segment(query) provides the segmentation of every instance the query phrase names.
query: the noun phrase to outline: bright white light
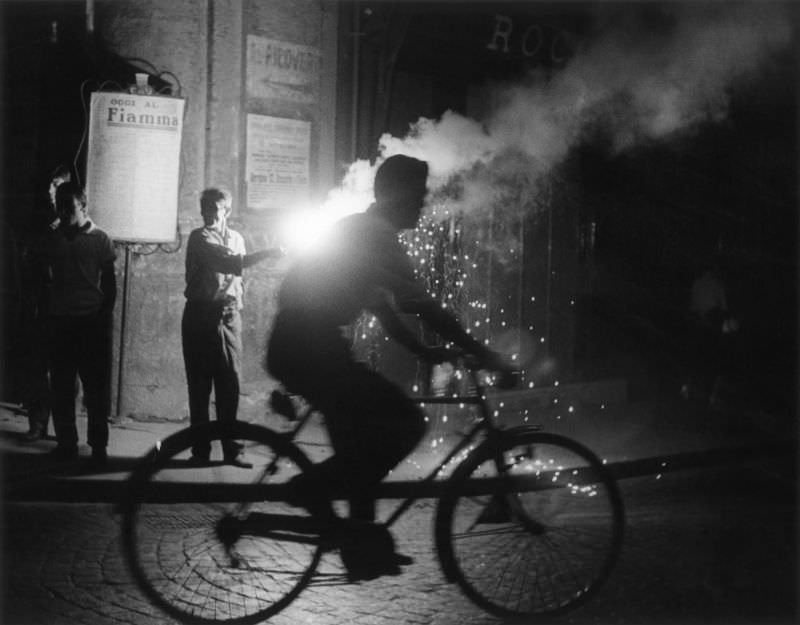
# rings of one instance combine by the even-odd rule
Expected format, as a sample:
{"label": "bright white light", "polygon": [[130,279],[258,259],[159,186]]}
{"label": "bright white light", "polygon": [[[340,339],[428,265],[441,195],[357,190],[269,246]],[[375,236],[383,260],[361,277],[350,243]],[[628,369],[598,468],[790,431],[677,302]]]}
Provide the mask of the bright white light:
{"label": "bright white light", "polygon": [[332,192],[327,201],[321,207],[308,207],[291,209],[286,215],[281,225],[281,235],[284,248],[291,254],[307,254],[323,249],[327,241],[333,225],[345,216],[366,210],[372,197],[344,197],[341,192],[337,194]]}
{"label": "bright white light", "polygon": [[282,239],[287,250],[291,253],[306,253],[319,247],[335,221],[330,213],[321,209],[297,209],[286,216],[282,224]]}
{"label": "bright white light", "polygon": [[340,186],[331,190],[323,204],[315,207],[296,207],[288,210],[280,226],[283,247],[291,254],[304,254],[318,250],[325,244],[326,238],[333,224],[349,214],[363,212],[374,199],[372,192],[372,181],[375,171],[368,161],[356,161],[350,167]]}

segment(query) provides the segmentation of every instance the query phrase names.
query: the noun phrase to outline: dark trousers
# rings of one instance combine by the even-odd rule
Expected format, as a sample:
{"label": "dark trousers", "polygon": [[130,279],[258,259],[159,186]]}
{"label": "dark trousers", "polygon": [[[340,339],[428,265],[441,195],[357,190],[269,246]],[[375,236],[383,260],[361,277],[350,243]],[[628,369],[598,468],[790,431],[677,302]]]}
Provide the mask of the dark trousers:
{"label": "dark trousers", "polygon": [[94,449],[105,448],[108,442],[108,418],[110,414],[111,348],[111,321],[108,315],[98,313],[81,316],[53,316],[46,320],[48,359],[50,367],[52,411],[55,431],[59,446],[70,447],[78,444],[75,407],[77,376],[82,382],[88,421],[87,443]]}
{"label": "dark trousers", "polygon": [[[192,425],[209,422],[210,416],[209,407],[212,385],[214,390],[217,421],[231,423],[236,420],[240,396],[241,340],[241,315],[234,306],[211,303],[187,302],[182,319],[182,339],[184,360],[188,386],[190,421]],[[239,446],[233,441],[225,442],[223,452],[226,457],[235,456]],[[192,452],[198,456],[207,456],[211,449],[206,445],[193,447]]]}
{"label": "dark trousers", "polygon": [[279,314],[273,327],[267,354],[267,368],[290,392],[301,395],[324,414],[326,425],[335,454],[313,467],[312,476],[317,484],[333,493],[345,492],[350,500],[350,517],[373,521],[375,514],[374,503],[378,486],[385,476],[417,446],[425,431],[424,414],[401,389],[363,364],[353,360],[349,345],[338,328],[310,315],[292,311]]}
{"label": "dark trousers", "polygon": [[49,424],[51,412],[51,401],[50,378],[48,363],[48,344],[46,323],[42,320],[32,319],[25,328],[26,342],[28,351],[24,359],[25,378],[24,383],[24,401],[28,414],[29,424],[31,431],[38,428],[46,433]]}

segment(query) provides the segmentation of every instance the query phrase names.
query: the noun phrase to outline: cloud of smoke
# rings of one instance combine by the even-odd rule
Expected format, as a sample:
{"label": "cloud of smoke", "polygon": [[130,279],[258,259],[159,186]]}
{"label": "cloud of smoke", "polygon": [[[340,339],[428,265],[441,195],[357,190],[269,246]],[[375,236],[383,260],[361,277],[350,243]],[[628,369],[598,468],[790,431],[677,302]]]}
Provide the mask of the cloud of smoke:
{"label": "cloud of smoke", "polygon": [[[719,121],[727,115],[731,87],[738,81],[752,78],[771,54],[789,44],[793,31],[785,3],[768,2],[747,4],[725,3],[667,5],[656,14],[610,14],[600,18],[599,36],[577,55],[564,73],[555,77],[553,89],[547,90],[547,105],[558,110],[571,110],[565,127],[567,142],[573,142],[590,123],[608,124],[616,149],[628,148],[642,139],[660,139],[705,121]],[[504,111],[497,124],[504,128]],[[524,91],[515,98],[525,102]]]}
{"label": "cloud of smoke", "polygon": [[339,187],[332,189],[329,193],[323,208],[334,220],[350,213],[365,211],[374,198],[372,189],[375,169],[368,160],[357,160],[350,165]]}
{"label": "cloud of smoke", "polygon": [[[498,103],[493,113],[481,123],[448,110],[439,120],[419,119],[404,138],[383,135],[379,143],[381,159],[400,153],[427,160],[431,169],[431,186],[434,191],[449,183],[455,175],[469,181],[463,183],[457,209],[466,210],[483,205],[493,192],[482,186],[507,177],[508,166],[530,178],[531,169],[540,177],[561,162],[574,147],[593,133],[603,133],[614,150],[625,150],[645,141],[662,140],[705,122],[721,121],[728,113],[731,89],[738,81],[752,78],[769,57],[789,45],[793,35],[790,4],[777,2],[707,3],[688,2],[683,4],[606,6],[600,3],[593,34],[579,47],[567,66],[549,76],[533,71],[522,84],[497,86],[494,100]],[[372,176],[374,168],[355,163],[348,175]],[[371,183],[355,185],[363,189]]]}

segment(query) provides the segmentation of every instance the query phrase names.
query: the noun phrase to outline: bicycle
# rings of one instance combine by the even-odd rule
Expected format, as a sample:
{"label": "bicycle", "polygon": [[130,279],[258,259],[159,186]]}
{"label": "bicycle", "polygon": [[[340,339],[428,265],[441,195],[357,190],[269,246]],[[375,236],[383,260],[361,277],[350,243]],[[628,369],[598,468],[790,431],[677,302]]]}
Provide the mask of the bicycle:
{"label": "bicycle", "polygon": [[[312,405],[295,415],[286,395],[275,395],[292,425],[287,432],[241,421],[229,426],[214,422],[181,430],[160,441],[135,467],[128,480],[123,506],[122,539],[124,553],[137,583],[150,600],[169,615],[183,622],[241,625],[260,622],[286,608],[311,581],[324,553],[338,547],[344,520],[334,524],[337,493],[331,493],[313,513],[287,503],[287,480],[313,465],[304,452],[293,442],[314,413]],[[436,483],[443,489],[435,512],[434,537],[439,562],[447,580],[458,584],[467,597],[489,613],[511,620],[545,618],[568,611],[589,599],[609,575],[621,549],[625,513],[618,486],[609,469],[587,447],[566,437],[529,426],[500,429],[493,420],[485,390],[476,371],[469,370],[473,392],[463,396],[414,398],[420,405],[445,404],[473,405],[478,417],[456,445],[383,522],[388,528]],[[187,465],[191,446],[200,439],[211,443],[226,438],[242,442],[254,466],[249,471],[216,463],[202,470]],[[438,478],[444,467],[457,465],[445,482]]]}

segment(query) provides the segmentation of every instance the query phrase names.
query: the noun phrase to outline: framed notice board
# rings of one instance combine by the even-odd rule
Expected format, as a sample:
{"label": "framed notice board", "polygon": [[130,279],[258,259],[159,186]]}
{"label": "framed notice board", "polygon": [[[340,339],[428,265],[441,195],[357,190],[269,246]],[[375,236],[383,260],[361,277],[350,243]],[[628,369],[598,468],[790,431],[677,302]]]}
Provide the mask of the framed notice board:
{"label": "framed notice board", "polygon": [[176,235],[181,144],[183,125],[184,100],[180,98],[101,92],[94,92],[91,96],[87,167],[87,188],[88,204],[93,219],[112,239],[136,242],[172,242]]}

